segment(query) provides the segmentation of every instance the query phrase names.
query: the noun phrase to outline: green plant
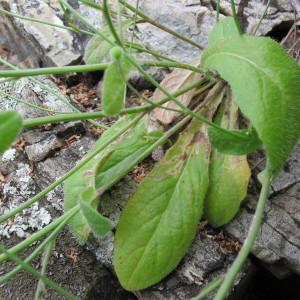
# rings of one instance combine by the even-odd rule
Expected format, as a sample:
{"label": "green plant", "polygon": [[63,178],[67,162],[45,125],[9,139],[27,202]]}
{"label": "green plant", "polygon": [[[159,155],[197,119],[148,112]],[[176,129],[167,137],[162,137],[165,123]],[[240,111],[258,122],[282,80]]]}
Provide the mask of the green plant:
{"label": "green plant", "polygon": [[[102,236],[112,229],[112,223],[96,210],[102,195],[156,148],[166,143],[172,135],[181,130],[180,136],[140,185],[129,201],[117,227],[114,263],[117,275],[123,287],[129,290],[143,289],[158,282],[176,267],[188,249],[195,235],[197,223],[203,215],[213,227],[218,227],[230,222],[238,211],[241,201],[245,198],[250,175],[246,155],[263,146],[266,151],[267,163],[262,179],[262,189],[254,219],[247,238],[237,258],[225,277],[216,279],[203,290],[197,299],[203,299],[207,293],[219,287],[215,300],[224,299],[251,249],[261,224],[270,185],[298,140],[300,129],[300,96],[298,90],[300,79],[300,68],[277,43],[270,39],[242,34],[236,15],[234,1],[231,1],[233,16],[219,21],[209,36],[209,44],[197,66],[180,63],[161,56],[153,50],[122,39],[122,26],[129,26],[137,22],[146,21],[199,48],[203,47],[159,24],[122,0],[118,3],[135,13],[135,19],[123,22],[123,14],[112,12],[117,16],[118,30],[105,0],[102,6],[86,0],[80,2],[103,11],[108,26],[101,31],[93,26],[64,0],[59,0],[71,25],[63,28],[92,35],[85,54],[87,65],[58,68],[0,71],[0,77],[14,77],[105,70],[102,95],[104,111],[92,113],[73,113],[61,114],[23,121],[16,112],[1,112],[0,117],[0,152],[6,150],[23,128],[74,120],[93,120],[109,115],[125,115],[104,133],[87,156],[69,172],[34,197],[0,218],[4,222],[42,198],[65,180],[65,214],[43,229],[9,250],[1,248],[0,263],[9,258],[20,263],[9,275],[0,277],[0,283],[5,282],[21,268],[25,268],[46,284],[53,287],[70,299],[77,299],[49,280],[42,274],[33,269],[28,263],[53,240],[64,225],[68,224],[80,243],[85,243],[91,233]],[[132,108],[123,108],[127,87],[138,93],[126,80],[131,69],[136,69],[157,88],[152,100],[147,99],[148,104]],[[159,85],[142,67],[151,65],[178,68]],[[30,257],[22,261],[15,254],[47,234],[49,235]],[[151,112],[169,129],[148,131],[148,120]],[[136,52],[146,52],[161,60],[141,62],[134,57]],[[239,129],[239,109],[249,121],[248,128]],[[90,31],[83,31],[73,25],[72,18],[77,18],[88,27]],[[100,62],[110,52],[111,59],[109,63]],[[193,99],[193,110],[189,105]]]}

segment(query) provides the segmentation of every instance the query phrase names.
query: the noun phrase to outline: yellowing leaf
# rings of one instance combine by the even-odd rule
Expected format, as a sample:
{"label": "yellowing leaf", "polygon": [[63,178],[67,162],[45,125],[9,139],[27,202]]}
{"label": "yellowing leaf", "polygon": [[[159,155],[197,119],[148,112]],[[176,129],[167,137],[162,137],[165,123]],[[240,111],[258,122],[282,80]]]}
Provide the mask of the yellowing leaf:
{"label": "yellowing leaf", "polygon": [[[246,156],[234,156],[221,153],[214,149],[212,152],[209,176],[210,183],[207,195],[205,201],[205,217],[214,228],[229,223],[239,210],[242,200],[246,197],[248,185],[251,173]],[[233,103],[231,99],[226,99],[226,106],[221,124],[223,128],[230,129],[235,129],[238,117],[238,108],[235,103]]]}
{"label": "yellowing leaf", "polygon": [[[114,266],[120,282],[126,290],[139,290],[150,286],[158,282],[176,267],[188,249],[196,233],[196,226],[202,215],[204,198],[208,187],[208,173],[210,150],[206,125],[201,124],[197,121],[193,121],[189,128],[183,132],[174,146],[170,148],[163,159],[157,163],[152,171],[140,185],[135,193],[129,201],[118,224],[115,239]],[[220,96],[210,102],[209,109],[199,112],[212,115],[221,101]]]}

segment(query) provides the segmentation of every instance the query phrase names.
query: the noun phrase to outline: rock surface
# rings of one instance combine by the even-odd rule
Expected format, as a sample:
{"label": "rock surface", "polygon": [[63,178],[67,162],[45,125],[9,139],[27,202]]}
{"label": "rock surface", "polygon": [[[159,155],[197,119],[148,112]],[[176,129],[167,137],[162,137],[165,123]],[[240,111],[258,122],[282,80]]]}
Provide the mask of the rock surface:
{"label": "rock surface", "polygon": [[[268,204],[266,210],[264,221],[260,234],[256,242],[252,253],[268,266],[273,265],[271,269],[279,278],[284,269],[300,274],[300,235],[299,233],[300,221],[300,144],[299,143],[293,154],[286,164],[284,169],[280,174],[273,186]],[[255,208],[257,195],[255,198],[251,197],[245,202],[245,206],[234,220],[230,224],[226,226],[225,230],[235,238],[241,241],[245,238]],[[277,264],[278,268],[275,268]]]}
{"label": "rock surface", "polygon": [[[1,37],[6,48],[13,49],[12,45],[17,45],[21,38],[21,46],[18,54],[25,63],[35,66],[55,65],[60,66],[67,65],[77,62],[81,59],[88,37],[62,29],[55,28],[32,22],[4,17],[0,22],[0,27],[10,38]],[[196,0],[167,0],[163,1],[157,0],[149,1],[141,0],[139,5],[141,10],[156,21],[169,27],[174,31],[202,45],[207,45],[207,38],[208,34],[216,22],[216,0],[208,0],[204,1]],[[201,50],[189,44],[184,43],[173,36],[147,23],[141,23],[136,26],[135,34],[137,41],[157,51],[180,61],[192,61],[200,55]],[[2,0],[1,4],[6,8],[25,16],[46,20],[57,25],[64,25],[65,20],[58,4],[51,1],[36,1],[12,0],[9,5]],[[264,35],[268,33],[276,26],[288,21],[292,22],[295,18],[294,11],[300,11],[298,0],[279,0],[272,3],[265,18],[262,22],[258,34]],[[241,18],[244,29],[249,33],[253,32],[265,8],[265,3],[258,0],[236,1],[238,14]],[[73,1],[77,9],[94,25],[101,28],[104,23],[101,19],[101,14],[96,10]],[[231,15],[230,0],[221,1],[221,15]],[[135,6],[136,0],[130,0],[129,3]],[[115,6],[116,1],[110,1]]]}

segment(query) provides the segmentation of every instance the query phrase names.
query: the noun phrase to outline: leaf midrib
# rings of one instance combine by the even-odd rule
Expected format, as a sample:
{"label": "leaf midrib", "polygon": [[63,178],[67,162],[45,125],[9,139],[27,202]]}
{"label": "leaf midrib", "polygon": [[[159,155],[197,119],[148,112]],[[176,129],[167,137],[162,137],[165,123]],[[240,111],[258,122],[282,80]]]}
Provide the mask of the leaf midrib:
{"label": "leaf midrib", "polygon": [[[191,156],[191,152],[189,156],[186,160],[180,172],[180,174],[176,182],[176,184],[174,188],[174,190],[166,207],[160,217],[155,229],[154,230],[143,251],[138,262],[137,263],[129,278],[128,282],[130,282],[133,277],[138,269],[138,268],[142,261],[145,254],[145,252],[151,242],[157,231],[160,226],[162,219],[169,207],[172,199],[175,193],[178,183],[180,180],[182,176],[184,170]],[[170,258],[172,258],[171,255]],[[169,260],[170,262],[170,259]],[[169,262],[168,263],[169,265]]]}

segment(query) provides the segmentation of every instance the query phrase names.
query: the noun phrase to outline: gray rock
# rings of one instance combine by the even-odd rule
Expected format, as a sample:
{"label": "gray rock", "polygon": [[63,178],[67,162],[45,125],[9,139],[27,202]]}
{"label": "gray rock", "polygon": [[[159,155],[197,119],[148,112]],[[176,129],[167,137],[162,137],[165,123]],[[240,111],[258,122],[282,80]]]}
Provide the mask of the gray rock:
{"label": "gray rock", "polygon": [[[25,119],[30,118],[40,117],[48,115],[48,111],[42,111],[43,107],[56,112],[71,112],[72,110],[68,104],[68,99],[62,96],[58,88],[53,81],[46,77],[43,76],[33,79],[25,77],[17,80],[0,82],[0,89],[6,94],[0,94],[0,109],[5,110],[17,110]],[[45,89],[45,85],[53,91],[51,92]],[[42,109],[35,108],[36,105]],[[60,97],[56,95],[60,93]],[[61,101],[63,97],[65,100]],[[11,97],[7,96],[8,93]]]}
{"label": "gray rock", "polygon": [[[81,53],[75,46],[75,38],[70,31],[58,28],[55,28],[34,22],[14,19],[14,23],[23,34],[30,37],[29,41],[33,44],[37,42],[41,52],[44,56],[40,58],[47,65],[51,64],[59,66],[65,66],[76,62],[81,57]],[[22,15],[33,18],[45,20],[57,25],[64,25],[63,20],[63,16],[59,4],[49,0],[45,1],[37,1],[33,0],[31,1],[15,0],[10,2],[10,6],[12,10]]]}
{"label": "gray rock", "polygon": [[51,136],[39,143],[38,143],[28,146],[25,147],[25,150],[30,161],[32,161],[36,162],[41,161],[45,158],[52,152],[60,148],[62,145],[61,141],[54,135],[51,135]]}
{"label": "gray rock", "polygon": [[[300,146],[299,143],[293,154],[286,164],[285,169],[279,176],[274,184],[266,210],[264,221],[260,234],[256,242],[252,253],[262,261],[267,264],[278,264],[288,270],[300,274],[300,236],[299,232],[300,220],[300,204],[299,200],[300,190]],[[226,231],[235,238],[242,242],[245,238],[253,215],[256,204],[257,195],[250,196],[238,215],[232,222],[225,227]],[[276,270],[273,271],[277,274]]]}
{"label": "gray rock", "polygon": [[[162,2],[158,0],[149,1],[140,0],[140,9],[156,21],[169,27],[176,32],[195,41],[200,44],[206,46],[208,34],[216,22],[216,0],[198,1],[167,0]],[[45,66],[53,64],[60,66],[74,63],[82,56],[88,37],[63,30],[31,22],[7,18],[10,25],[5,29],[14,32],[15,38],[6,42],[12,46],[18,36],[26,37],[27,42],[34,51],[33,53]],[[181,41],[169,34],[147,23],[141,23],[136,26],[135,39],[146,46],[172,58],[181,61],[190,62],[201,55],[201,50],[191,45]],[[50,0],[39,2],[33,0],[29,1],[14,0],[9,4],[11,9],[21,14],[46,20],[58,25],[63,25],[64,18],[58,4],[54,4]],[[298,0],[282,1],[273,1],[267,15],[261,24],[258,34],[265,35],[282,22],[294,20],[294,10],[299,10]],[[239,15],[242,19],[243,26],[248,33],[253,32],[265,7],[265,3],[256,0],[236,1]],[[77,10],[81,13],[94,25],[100,29],[105,23],[97,10],[90,8],[75,1]],[[221,15],[231,15],[230,0],[221,1]],[[26,54],[20,55],[23,59],[30,57],[33,65],[37,63],[26,50]],[[130,4],[135,5],[135,0],[129,0]],[[112,5],[116,8],[116,1],[111,1]],[[130,36],[130,30],[125,35]],[[22,46],[19,51],[23,52]]]}

